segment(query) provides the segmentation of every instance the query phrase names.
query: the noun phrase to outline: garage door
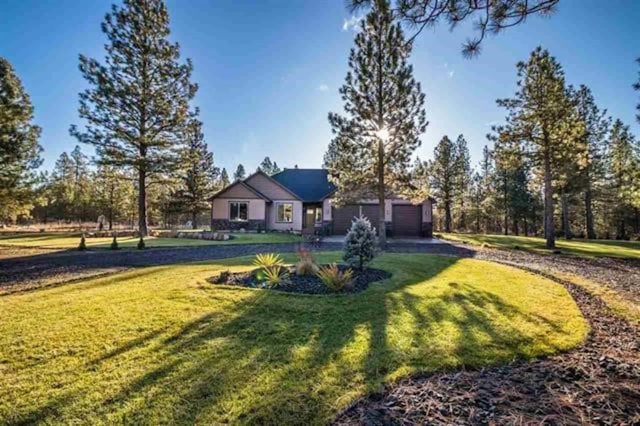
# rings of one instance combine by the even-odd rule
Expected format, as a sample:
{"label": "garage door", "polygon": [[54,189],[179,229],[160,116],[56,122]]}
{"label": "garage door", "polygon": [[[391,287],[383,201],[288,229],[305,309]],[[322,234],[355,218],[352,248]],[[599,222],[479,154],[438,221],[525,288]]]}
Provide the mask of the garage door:
{"label": "garage door", "polygon": [[393,205],[392,222],[392,228],[393,236],[402,237],[418,237],[421,233],[421,206],[407,205]]}
{"label": "garage door", "polygon": [[373,226],[377,228],[379,215],[378,209],[378,205],[346,205],[338,208],[334,208],[332,212],[333,224],[333,230],[334,234],[346,234],[351,227],[354,217],[359,217],[361,213],[365,217],[369,219]]}

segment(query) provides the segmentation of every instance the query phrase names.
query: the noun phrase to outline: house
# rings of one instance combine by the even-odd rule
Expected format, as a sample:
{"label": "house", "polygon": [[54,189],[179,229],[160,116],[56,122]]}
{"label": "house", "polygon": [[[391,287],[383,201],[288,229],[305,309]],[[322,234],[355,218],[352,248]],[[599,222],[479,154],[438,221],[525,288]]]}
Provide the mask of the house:
{"label": "house", "polygon": [[[328,171],[323,169],[301,169],[295,168],[285,170],[272,176],[259,171],[243,180],[235,182],[210,198],[212,204],[211,219],[212,229],[223,230],[269,230],[307,233],[346,234],[354,217],[367,216],[374,226],[378,226],[379,212],[377,200],[361,200],[353,204],[338,206],[332,196],[337,188],[328,179]],[[432,209],[434,200],[430,198],[417,205],[401,198],[385,199],[385,218],[388,236],[397,237],[432,237]]]}

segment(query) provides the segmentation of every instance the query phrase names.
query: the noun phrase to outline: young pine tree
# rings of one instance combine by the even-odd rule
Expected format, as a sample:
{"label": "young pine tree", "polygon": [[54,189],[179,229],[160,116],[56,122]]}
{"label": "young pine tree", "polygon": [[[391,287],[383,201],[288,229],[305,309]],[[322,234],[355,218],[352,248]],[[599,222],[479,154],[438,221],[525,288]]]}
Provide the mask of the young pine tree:
{"label": "young pine tree", "polygon": [[213,154],[209,151],[202,132],[202,123],[198,120],[194,118],[189,124],[185,133],[186,146],[182,154],[181,164],[184,169],[181,178],[181,188],[177,193],[175,198],[191,216],[192,229],[198,229],[197,218],[198,214],[208,208],[207,198],[215,192],[218,170],[214,165]]}
{"label": "young pine tree", "polygon": [[470,162],[470,156],[467,143],[462,133],[458,137],[455,143],[455,173],[456,199],[458,223],[457,229],[464,232],[467,226],[467,215],[465,202],[468,200],[472,176]]}
{"label": "young pine tree", "polygon": [[88,123],[84,131],[72,125],[70,132],[82,142],[95,145],[100,164],[131,168],[137,172],[138,208],[138,220],[139,232],[144,236],[148,235],[147,216],[147,189],[154,180],[176,169],[180,144],[180,134],[189,116],[189,103],[198,87],[190,82],[192,67],[191,61],[180,62],[179,46],[169,41],[169,16],[163,0],[125,0],[122,6],[113,6],[102,25],[102,30],[108,38],[104,63],[80,54],[80,71],[90,87],[80,95],[79,116]]}
{"label": "young pine tree", "polygon": [[226,169],[227,168],[223,168],[220,174],[219,181],[219,185],[218,185],[220,189],[224,189],[230,185],[230,181],[228,173]]}
{"label": "young pine tree", "polygon": [[605,169],[604,158],[606,138],[610,125],[610,119],[606,117],[607,110],[600,111],[589,88],[581,84],[577,89],[570,87],[569,92],[576,109],[577,117],[583,124],[585,131],[580,135],[584,140],[576,141],[585,148],[584,166],[576,177],[576,186],[582,191],[584,203],[584,213],[586,236],[590,239],[596,239],[596,235],[593,209],[594,197],[602,193]]}
{"label": "young pine tree", "polygon": [[246,172],[244,166],[241,164],[239,164],[236,169],[233,176],[234,181],[244,180],[246,177]]}
{"label": "young pine tree", "polygon": [[628,126],[624,125],[621,120],[616,120],[613,124],[608,143],[607,168],[608,190],[613,195],[612,199],[615,221],[616,239],[627,239],[627,226],[629,222],[633,223],[634,231],[639,232],[638,208],[640,210],[640,146],[631,133]]}
{"label": "young pine tree", "polygon": [[34,110],[29,97],[10,63],[4,58],[0,56],[0,222],[6,220],[14,220],[18,216],[29,212],[35,199],[33,187],[37,177],[35,171],[41,164],[40,154],[42,150],[38,143],[41,129],[32,123]]}
{"label": "young pine tree", "polygon": [[572,135],[575,130],[574,113],[565,85],[564,73],[559,63],[545,50],[538,47],[531,54],[527,62],[518,62],[518,89],[513,98],[497,100],[497,104],[507,110],[506,124],[502,126],[494,126],[492,138],[497,138],[506,143],[525,145],[524,152],[528,152],[534,165],[544,180],[544,227],[547,248],[555,248],[554,203],[554,193],[553,180],[557,172],[558,161],[571,161],[571,147]]}
{"label": "young pine tree", "polygon": [[427,125],[423,94],[419,83],[414,79],[412,66],[408,62],[413,43],[407,41],[386,0],[375,0],[367,16],[362,22],[349,57],[349,70],[340,91],[344,105],[344,114],[330,113],[329,119],[334,137],[330,144],[324,160],[331,181],[339,188],[335,196],[339,203],[359,198],[368,197],[377,199],[379,204],[379,216],[378,233],[381,246],[385,245],[385,222],[384,199],[392,193],[402,193],[408,190],[411,177],[410,163],[413,152],[420,146],[420,137]]}
{"label": "young pine tree", "polygon": [[[639,73],[638,80],[633,86],[635,90],[640,92],[640,71]],[[636,116],[636,120],[640,123],[640,102],[639,102],[636,107],[637,112]],[[640,58],[639,58],[636,60],[639,65],[640,65]]]}
{"label": "young pine tree", "polygon": [[281,171],[279,167],[276,162],[272,162],[272,160],[267,155],[258,167],[258,171],[261,171],[270,176],[280,172]]}
{"label": "young pine tree", "polygon": [[370,262],[377,254],[377,244],[375,232],[375,228],[371,224],[368,219],[364,217],[354,219],[353,223],[345,238],[343,260],[352,267],[362,270],[366,264]]}
{"label": "young pine tree", "polygon": [[434,196],[438,200],[438,204],[441,205],[444,212],[444,232],[451,232],[452,228],[452,209],[458,194],[458,183],[459,181],[457,171],[458,162],[456,148],[453,142],[445,135],[436,146],[434,150],[434,157],[428,167],[430,179],[430,186]]}

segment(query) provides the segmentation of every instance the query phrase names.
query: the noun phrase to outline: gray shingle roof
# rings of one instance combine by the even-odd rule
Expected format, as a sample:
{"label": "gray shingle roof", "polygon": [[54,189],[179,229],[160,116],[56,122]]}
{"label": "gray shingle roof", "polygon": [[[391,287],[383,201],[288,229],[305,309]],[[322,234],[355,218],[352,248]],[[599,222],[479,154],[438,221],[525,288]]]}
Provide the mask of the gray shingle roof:
{"label": "gray shingle roof", "polygon": [[286,169],[272,176],[271,177],[290,190],[305,202],[320,202],[328,195],[333,192],[337,187],[328,181],[328,172],[324,169],[295,169]]}

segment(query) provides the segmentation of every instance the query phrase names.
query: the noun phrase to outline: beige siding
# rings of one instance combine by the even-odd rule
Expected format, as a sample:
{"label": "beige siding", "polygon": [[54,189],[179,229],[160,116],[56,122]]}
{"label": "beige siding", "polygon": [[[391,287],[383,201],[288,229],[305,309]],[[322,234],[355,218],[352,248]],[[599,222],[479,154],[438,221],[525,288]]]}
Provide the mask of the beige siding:
{"label": "beige siding", "polygon": [[[268,206],[267,211],[268,216],[267,223],[267,230],[273,230],[285,231],[292,230],[298,232],[302,232],[302,224],[303,206],[301,201],[284,199],[282,200],[274,200],[273,203]],[[293,204],[293,222],[289,223],[279,223],[276,221],[277,217],[277,205],[284,202]]]}
{"label": "beige siding", "polygon": [[295,200],[298,199],[271,179],[261,174],[257,174],[244,181],[248,184],[272,200]]}
{"label": "beige siding", "polygon": [[228,189],[217,198],[229,199],[231,198],[246,199],[262,199],[252,191],[244,186],[240,184],[232,187]]}
{"label": "beige siding", "polygon": [[234,198],[235,199],[223,198],[217,198],[213,200],[213,204],[212,219],[229,219],[229,202],[248,202],[248,220],[265,220],[265,209],[266,205],[264,200],[260,199]]}

